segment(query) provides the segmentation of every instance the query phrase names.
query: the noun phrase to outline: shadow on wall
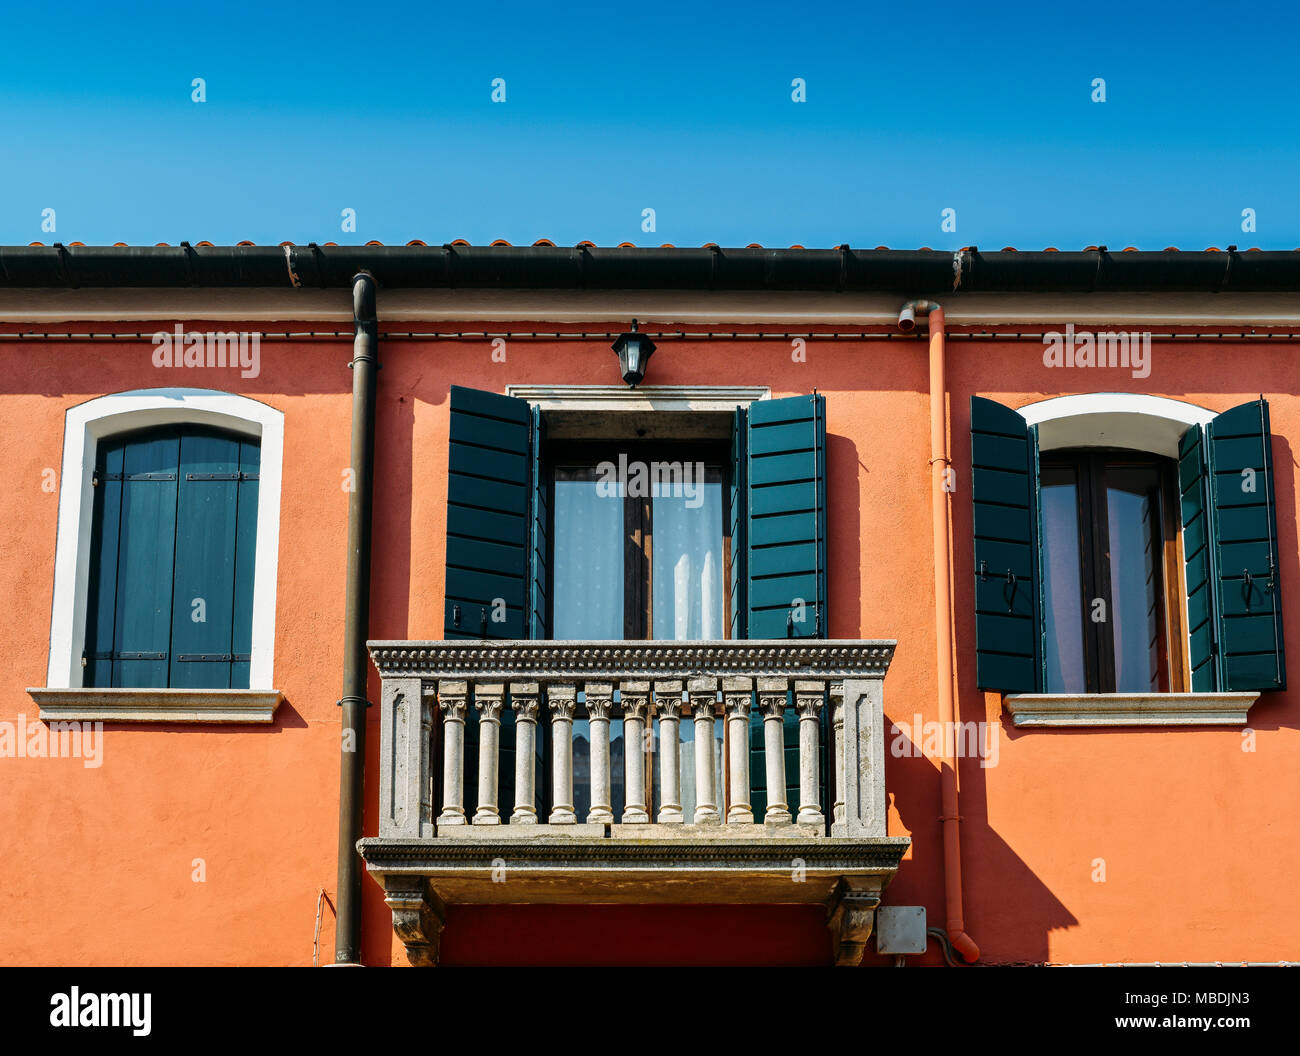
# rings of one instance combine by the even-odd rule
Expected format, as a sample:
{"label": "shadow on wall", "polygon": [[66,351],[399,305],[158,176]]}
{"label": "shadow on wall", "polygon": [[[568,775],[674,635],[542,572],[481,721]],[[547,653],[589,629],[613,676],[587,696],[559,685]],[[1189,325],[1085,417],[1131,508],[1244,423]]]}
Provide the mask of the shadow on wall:
{"label": "shadow on wall", "polygon": [[[982,947],[981,963],[997,961],[991,942],[999,931],[1014,936],[1019,961],[1038,964],[1048,960],[1049,931],[1076,926],[1079,921],[1011,847],[988,825],[985,775],[978,759],[969,759],[961,769],[961,829],[966,929]],[[913,836],[911,859],[904,861],[883,902],[890,905],[912,904],[917,892],[924,891],[928,927],[943,927],[946,919],[943,884],[944,867],[940,799],[940,765],[921,749],[935,750],[927,735],[918,745],[901,725],[892,729],[886,721],[886,778],[889,789],[933,789],[923,801],[904,795],[892,797],[905,829]],[[977,860],[982,884],[996,877],[996,892],[985,892],[984,903],[1006,908],[1006,922],[972,910],[972,862]],[[925,958],[927,963],[943,963],[932,939]],[[1003,730],[991,730],[992,736],[1002,735]],[[918,869],[924,877],[912,875]]]}

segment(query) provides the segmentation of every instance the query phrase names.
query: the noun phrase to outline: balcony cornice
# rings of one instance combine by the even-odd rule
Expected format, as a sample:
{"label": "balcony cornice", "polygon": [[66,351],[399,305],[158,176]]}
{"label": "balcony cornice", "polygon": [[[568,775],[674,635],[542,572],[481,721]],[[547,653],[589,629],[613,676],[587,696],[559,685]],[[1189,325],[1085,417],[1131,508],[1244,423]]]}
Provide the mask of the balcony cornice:
{"label": "balcony cornice", "polygon": [[776,677],[829,679],[882,678],[889,667],[897,642],[892,640],[828,640],[797,639],[761,641],[521,641],[465,640],[443,641],[369,641],[368,648],[381,678],[418,677],[449,679],[620,679],[632,672],[643,678],[682,679],[707,676],[749,675],[757,671]]}

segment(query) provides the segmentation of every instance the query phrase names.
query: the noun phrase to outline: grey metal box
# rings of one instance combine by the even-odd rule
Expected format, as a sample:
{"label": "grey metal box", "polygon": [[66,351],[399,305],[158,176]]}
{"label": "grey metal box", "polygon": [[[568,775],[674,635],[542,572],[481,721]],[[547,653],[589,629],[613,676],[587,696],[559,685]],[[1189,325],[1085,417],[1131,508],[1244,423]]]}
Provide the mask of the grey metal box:
{"label": "grey metal box", "polygon": [[876,924],[875,931],[877,952],[886,955],[920,954],[925,952],[927,944],[925,906],[881,906],[876,911]]}

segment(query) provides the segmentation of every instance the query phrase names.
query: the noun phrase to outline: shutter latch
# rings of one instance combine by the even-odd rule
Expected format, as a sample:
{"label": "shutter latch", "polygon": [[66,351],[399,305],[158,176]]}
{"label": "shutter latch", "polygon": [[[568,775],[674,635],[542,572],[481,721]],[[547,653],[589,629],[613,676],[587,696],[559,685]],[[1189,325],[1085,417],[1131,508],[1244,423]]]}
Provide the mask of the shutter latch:
{"label": "shutter latch", "polygon": [[1008,606],[1007,613],[1014,613],[1014,603],[1017,587],[1017,578],[1012,570],[1008,569],[1006,582],[1010,589],[1009,595],[1004,586],[1004,598],[1006,598]]}
{"label": "shutter latch", "polygon": [[455,603],[452,610],[452,619],[453,625],[459,627],[460,625],[461,616],[460,605]]}

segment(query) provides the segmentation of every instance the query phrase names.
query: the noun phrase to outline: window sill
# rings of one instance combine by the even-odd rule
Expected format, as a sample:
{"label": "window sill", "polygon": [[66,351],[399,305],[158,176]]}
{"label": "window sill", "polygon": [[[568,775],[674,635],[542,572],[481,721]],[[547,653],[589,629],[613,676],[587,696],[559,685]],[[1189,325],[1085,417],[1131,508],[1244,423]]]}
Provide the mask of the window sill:
{"label": "window sill", "polygon": [[202,689],[30,688],[26,691],[39,706],[39,719],[46,721],[79,721],[268,724],[274,722],[274,712],[284,697],[279,690]]}
{"label": "window sill", "polygon": [[1074,694],[1010,694],[1003,698],[1016,727],[1174,726],[1187,725],[1245,725],[1249,708],[1259,698],[1259,692],[1224,693]]}

